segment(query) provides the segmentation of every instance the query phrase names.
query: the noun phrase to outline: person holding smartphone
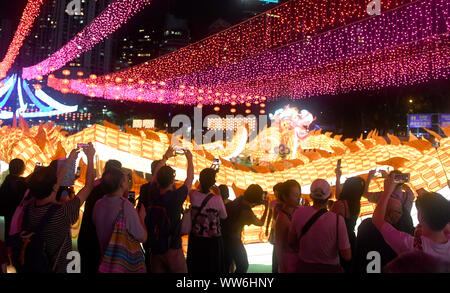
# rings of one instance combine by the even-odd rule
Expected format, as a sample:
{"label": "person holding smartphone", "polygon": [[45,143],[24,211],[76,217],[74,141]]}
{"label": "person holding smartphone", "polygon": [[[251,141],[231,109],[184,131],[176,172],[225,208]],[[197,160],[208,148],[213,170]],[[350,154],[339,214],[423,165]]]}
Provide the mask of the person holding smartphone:
{"label": "person holding smartphone", "polygon": [[188,273],[223,273],[224,264],[223,263],[223,244],[221,224],[221,220],[226,219],[227,215],[224,203],[221,196],[220,189],[215,185],[216,181],[216,171],[211,168],[206,168],[201,171],[199,177],[200,187],[196,190],[191,190],[189,193],[190,202],[193,209],[192,228],[189,238],[187,257]]}
{"label": "person holding smartphone", "polygon": [[427,192],[418,196],[416,203],[418,214],[418,220],[421,227],[421,232],[414,236],[398,230],[385,220],[389,200],[396,189],[397,183],[394,182],[394,174],[392,174],[384,181],[384,190],[379,200],[373,215],[372,222],[380,232],[388,245],[399,255],[410,252],[422,252],[432,256],[439,260],[448,261],[450,258],[450,235],[445,233],[447,225],[450,221],[450,202],[441,195],[437,193]]}
{"label": "person holding smartphone", "polygon": [[[410,187],[405,183],[409,182],[400,182],[398,183],[394,183],[395,187],[391,195],[392,198],[399,200],[402,205],[403,209],[403,214],[398,224],[399,230],[403,231],[412,235],[413,235],[414,231],[414,227],[413,222],[411,216],[411,211],[412,207],[415,197],[413,192]],[[371,170],[368,175],[366,183],[365,190],[363,196],[368,199],[369,202],[373,203],[377,203],[381,197],[384,191],[376,192],[370,192],[368,191],[371,180],[375,177],[376,170]],[[384,177],[386,182],[392,175],[392,178],[397,175],[403,174],[398,170],[393,170],[388,175],[385,171],[381,171],[383,179]]]}
{"label": "person holding smartphone", "polygon": [[[229,273],[232,263],[234,262],[236,266],[236,273],[246,273],[249,265],[246,251],[241,237],[244,226],[247,225],[263,226],[265,222],[268,211],[268,200],[264,201],[263,198],[264,191],[258,184],[251,184],[246,190],[243,195],[238,197],[234,200],[226,205],[226,210],[228,217],[223,221],[222,232],[224,241],[225,261],[225,271]],[[254,207],[263,203],[265,207],[264,212],[261,218],[257,218],[252,209]]]}

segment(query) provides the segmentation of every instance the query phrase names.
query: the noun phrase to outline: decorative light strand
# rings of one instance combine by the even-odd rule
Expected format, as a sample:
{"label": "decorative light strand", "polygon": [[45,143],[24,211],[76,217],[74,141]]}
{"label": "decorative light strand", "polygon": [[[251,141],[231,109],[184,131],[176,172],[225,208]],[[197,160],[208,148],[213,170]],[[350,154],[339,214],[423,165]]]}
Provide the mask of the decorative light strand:
{"label": "decorative light strand", "polygon": [[31,79],[49,74],[49,73],[59,69],[69,62],[76,58],[81,54],[92,49],[95,45],[103,40],[110,34],[117,30],[120,26],[146,6],[151,3],[151,0],[117,0],[107,6],[105,10],[80,32],[70,41],[56,52],[49,57],[38,64],[23,69],[22,77],[25,79]]}
{"label": "decorative light strand", "polygon": [[[125,76],[111,75],[76,81],[63,80],[65,87],[93,97],[103,97],[109,99],[119,99],[160,103],[197,104],[227,104],[252,102],[257,103],[269,97],[288,95],[292,98],[300,98],[324,94],[337,94],[354,90],[371,89],[420,83],[433,79],[446,78],[450,75],[449,32],[449,8],[445,0],[433,0],[429,1],[417,1],[409,5],[385,13],[379,17],[370,18],[360,22],[304,39],[299,42],[248,58],[239,62],[231,62],[226,65],[162,81],[135,79]],[[52,80],[55,85],[62,80]]]}
{"label": "decorative light strand", "polygon": [[9,46],[6,54],[3,60],[0,64],[0,78],[4,78],[9,70],[13,64],[22,46],[25,39],[29,34],[35,20],[38,16],[44,0],[29,0],[24,10],[20,20],[19,25],[15,33],[12,41]]}

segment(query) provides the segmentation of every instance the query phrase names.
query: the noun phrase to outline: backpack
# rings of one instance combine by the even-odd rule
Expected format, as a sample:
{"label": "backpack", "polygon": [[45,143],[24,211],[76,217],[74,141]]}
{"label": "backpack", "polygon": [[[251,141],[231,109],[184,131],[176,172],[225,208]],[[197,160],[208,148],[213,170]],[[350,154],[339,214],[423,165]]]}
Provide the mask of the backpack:
{"label": "backpack", "polygon": [[163,254],[167,252],[169,248],[170,242],[170,234],[171,222],[167,212],[167,204],[163,195],[159,195],[161,196],[156,200],[150,199],[149,205],[147,208],[147,212],[145,222],[148,232],[148,238],[146,244],[146,251],[150,251],[151,254]]}
{"label": "backpack", "polygon": [[10,245],[12,248],[12,256],[18,263],[21,266],[20,271],[27,273],[53,273],[56,267],[56,262],[52,265],[48,256],[46,247],[46,243],[42,238],[42,231],[59,208],[59,205],[52,205],[43,217],[38,225],[35,229],[29,229],[29,205],[25,207],[22,227],[22,231],[12,236]]}

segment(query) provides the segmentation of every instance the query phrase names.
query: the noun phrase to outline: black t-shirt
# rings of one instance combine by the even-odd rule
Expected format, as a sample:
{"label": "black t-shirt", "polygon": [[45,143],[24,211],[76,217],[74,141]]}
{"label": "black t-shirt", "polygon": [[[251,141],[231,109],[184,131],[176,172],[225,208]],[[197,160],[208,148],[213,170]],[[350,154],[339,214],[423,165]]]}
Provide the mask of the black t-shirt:
{"label": "black t-shirt", "polygon": [[19,205],[22,200],[24,195],[27,188],[23,178],[15,175],[9,174],[5,179],[3,183],[0,188],[0,216],[5,216],[5,235],[7,239],[9,235],[10,226],[12,218],[16,209]]}
{"label": "black t-shirt", "polygon": [[139,198],[138,201],[137,208],[138,212],[141,206],[142,204],[144,207],[148,207],[149,201],[149,194],[150,196],[149,189],[152,183],[145,183],[147,184],[143,184],[140,188]]}
{"label": "black t-shirt", "polygon": [[222,223],[222,234],[224,238],[231,239],[240,240],[243,229],[245,225],[250,225],[255,223],[256,217],[252,210],[250,206],[249,206],[243,202],[243,197],[239,197],[233,201],[226,204],[226,209],[228,217]]}
{"label": "black t-shirt", "polygon": [[[174,249],[182,249],[181,228],[181,216],[183,209],[183,204],[186,199],[188,194],[188,190],[187,186],[183,184],[181,187],[175,190],[166,192],[162,195],[164,198],[163,202],[166,208],[167,214],[170,220],[170,227],[169,231],[171,239],[171,244],[170,242],[169,248]],[[161,197],[160,191],[156,183],[152,183],[148,188],[149,193],[148,198],[141,203],[146,203],[146,208],[148,208],[149,203],[153,200],[159,199]]]}
{"label": "black t-shirt", "polygon": [[97,201],[103,197],[106,193],[104,185],[100,182],[100,184],[94,187],[92,191],[86,201],[81,225],[78,240],[78,248],[83,260],[85,261],[81,261],[82,273],[93,273],[97,272],[100,263],[101,255],[99,244],[97,239],[97,235],[95,226],[92,219],[93,210]]}
{"label": "black t-shirt", "polygon": [[372,222],[372,218],[368,218],[363,221],[358,228],[358,232],[356,240],[356,247],[354,263],[356,272],[361,274],[367,273],[367,266],[371,260],[367,260],[367,254],[371,251],[376,251],[380,253],[381,261],[381,267],[383,267],[397,256],[397,255],[392,249],[385,241],[382,235]]}

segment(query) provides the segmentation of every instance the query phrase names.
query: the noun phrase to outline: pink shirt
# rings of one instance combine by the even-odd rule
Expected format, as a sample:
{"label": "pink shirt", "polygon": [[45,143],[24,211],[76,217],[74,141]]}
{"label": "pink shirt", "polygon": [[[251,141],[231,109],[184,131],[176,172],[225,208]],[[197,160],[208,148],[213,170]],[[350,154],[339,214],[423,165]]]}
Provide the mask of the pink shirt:
{"label": "pink shirt", "polygon": [[[381,228],[381,233],[384,239],[389,246],[399,255],[408,252],[414,251],[414,237],[406,233],[398,231],[389,223],[385,222]],[[450,260],[450,240],[443,244],[437,243],[426,237],[421,236],[423,251],[424,252],[438,258],[446,261]],[[447,238],[450,239],[450,234],[446,234]]]}
{"label": "pink shirt", "polygon": [[[303,262],[312,263],[316,263],[334,265],[338,265],[339,261],[338,250],[350,249],[350,243],[348,237],[347,231],[343,217],[339,215],[339,224],[337,229],[336,225],[337,215],[332,212],[327,212],[319,217],[300,241],[298,255]],[[292,233],[298,237],[300,236],[302,228],[317,211],[316,209],[308,206],[300,206],[294,213],[290,229],[290,233]],[[337,243],[337,235],[336,230],[338,230],[339,236],[339,243]]]}

